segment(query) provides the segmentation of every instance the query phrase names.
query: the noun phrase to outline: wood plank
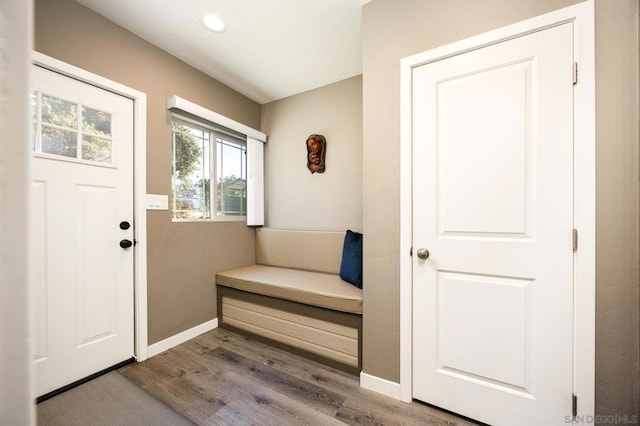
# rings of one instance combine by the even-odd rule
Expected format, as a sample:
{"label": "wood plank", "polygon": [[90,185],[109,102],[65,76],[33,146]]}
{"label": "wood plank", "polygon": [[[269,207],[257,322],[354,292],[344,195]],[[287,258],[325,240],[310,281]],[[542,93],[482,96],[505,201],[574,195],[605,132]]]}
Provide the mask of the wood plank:
{"label": "wood plank", "polygon": [[251,377],[254,381],[274,390],[288,397],[299,401],[320,412],[334,416],[344,402],[344,398],[335,393],[304,380],[281,372],[267,365],[259,364],[245,357],[242,354],[220,347],[203,355],[208,360],[225,363],[227,369]]}
{"label": "wood plank", "polygon": [[229,331],[224,329],[217,329],[215,333],[211,332],[202,335],[183,344],[185,348],[201,354],[208,352],[210,348],[221,347],[241,353],[246,357],[261,364],[268,365],[282,372],[299,377],[312,382],[329,383],[335,381],[341,382],[343,386],[355,390],[360,390],[358,376],[326,365],[322,363],[310,360],[306,357],[295,354],[288,351],[279,350],[271,345],[263,343]]}
{"label": "wood plank", "polygon": [[[393,408],[386,406],[382,407],[374,405],[370,401],[364,400],[348,399],[336,415],[337,419],[347,424],[356,425],[382,425],[386,426],[415,425],[445,426],[460,425],[471,425],[473,424],[450,414],[437,411],[433,413],[427,411],[425,406],[418,407],[422,409],[415,410],[408,407],[404,409],[399,405]],[[412,404],[420,405],[417,402]]]}
{"label": "wood plank", "polygon": [[258,424],[295,425],[301,424],[322,425],[340,424],[429,425],[471,425],[475,423],[429,406],[415,402],[407,404],[360,388],[358,377],[223,329],[215,329],[145,361],[123,367],[119,371],[157,398],[199,425],[235,425]]}
{"label": "wood plank", "polygon": [[[240,353],[258,363],[270,366],[280,371],[303,379],[327,388],[347,398],[381,398],[377,403],[384,406],[386,400],[397,402],[402,407],[407,405],[380,395],[361,389],[358,376],[339,369],[329,367],[322,363],[312,361],[305,357],[287,351],[279,350],[268,344],[265,344],[223,329],[219,329],[214,332],[206,333],[184,344],[190,349],[202,353],[202,347],[216,347],[221,346]],[[398,409],[396,405],[388,407],[390,409]]]}
{"label": "wood plank", "polygon": [[222,347],[233,352],[239,353],[259,364],[267,365],[285,374],[296,377],[331,391],[343,397],[345,402],[335,417],[348,424],[385,424],[470,425],[475,424],[452,414],[444,412],[417,402],[408,404],[361,388],[358,377],[340,370],[331,368],[319,363],[310,361],[300,356],[276,349],[269,345],[258,342],[225,330],[218,329],[213,332],[206,333],[185,344],[192,350],[201,351],[203,347]]}
{"label": "wood plank", "polygon": [[[228,305],[260,313],[269,316],[296,323],[302,324],[322,330],[348,337],[358,339],[358,329],[354,327],[350,327],[333,322],[315,318],[304,315],[298,314],[283,310],[226,296],[222,296],[223,306]],[[225,312],[223,308],[223,314]]]}
{"label": "wood plank", "polygon": [[[193,385],[195,379],[194,375],[189,374],[179,378],[173,378],[169,380],[162,380],[162,376],[147,370],[144,366],[138,367],[139,364],[132,364],[132,366],[118,371],[156,398],[160,400],[179,413],[200,425],[214,425],[218,424],[215,418],[216,412],[226,405],[226,401],[206,394]],[[200,373],[208,383],[216,383],[218,379],[216,375],[209,373]],[[149,381],[149,374],[158,379]],[[142,376],[147,378],[141,381]]]}
{"label": "wood plank", "polygon": [[[310,410],[308,406],[277,391],[265,386],[255,386],[255,382],[248,375],[229,370],[224,373],[224,380],[234,385],[230,397],[230,402],[216,412],[216,418],[222,419],[220,424],[259,425],[305,424],[314,425],[339,425],[344,424],[330,415],[316,410]],[[218,386],[220,385],[208,383],[209,386]]]}
{"label": "wood plank", "polygon": [[356,338],[347,337],[301,323],[273,317],[262,313],[229,305],[223,305],[223,322],[232,319],[276,332],[306,342],[325,347],[357,357],[358,351],[357,330],[353,330],[356,332]]}

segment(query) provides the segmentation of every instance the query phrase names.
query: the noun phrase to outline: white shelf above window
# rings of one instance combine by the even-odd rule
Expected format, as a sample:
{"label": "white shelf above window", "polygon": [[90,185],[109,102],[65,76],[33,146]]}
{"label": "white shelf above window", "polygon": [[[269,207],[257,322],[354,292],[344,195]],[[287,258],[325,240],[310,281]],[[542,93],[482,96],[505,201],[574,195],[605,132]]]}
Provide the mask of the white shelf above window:
{"label": "white shelf above window", "polygon": [[175,95],[167,100],[167,109],[183,111],[206,120],[217,124],[246,135],[246,136],[264,143],[267,141],[267,135],[246,125],[196,104]]}

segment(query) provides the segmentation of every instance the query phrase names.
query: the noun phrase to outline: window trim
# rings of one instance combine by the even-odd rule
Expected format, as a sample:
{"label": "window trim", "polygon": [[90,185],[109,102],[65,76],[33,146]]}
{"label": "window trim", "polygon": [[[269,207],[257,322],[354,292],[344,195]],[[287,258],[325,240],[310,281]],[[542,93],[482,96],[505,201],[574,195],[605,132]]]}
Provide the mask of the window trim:
{"label": "window trim", "polygon": [[[179,218],[175,217],[175,211],[172,211],[172,222],[205,222],[218,221],[241,222],[247,220],[246,207],[246,197],[245,200],[245,215],[219,215],[216,199],[217,190],[216,186],[219,172],[218,167],[218,152],[219,144],[227,144],[231,143],[243,147],[242,151],[247,152],[247,141],[243,139],[244,135],[237,135],[225,129],[221,129],[213,123],[201,122],[196,119],[189,118],[176,113],[172,113],[172,133],[176,125],[184,125],[200,132],[207,133],[207,138],[202,142],[208,144],[208,165],[209,175],[203,178],[209,178],[209,186],[208,190],[210,195],[208,217],[196,218]],[[243,168],[245,175],[245,183],[247,180],[247,159],[245,156]],[[173,146],[173,160],[175,163],[175,138],[172,142]],[[173,197],[175,198],[176,193],[174,180],[172,187]],[[173,175],[172,179],[176,179]]]}
{"label": "window trim", "polygon": [[267,135],[257,130],[177,96],[173,96],[167,100],[167,109],[171,111],[171,119],[175,118],[212,131],[222,133],[233,138],[244,137],[247,155],[246,164],[247,197],[246,202],[246,216],[215,216],[209,219],[171,219],[175,222],[199,222],[246,221],[247,226],[264,226],[264,144],[267,140]]}

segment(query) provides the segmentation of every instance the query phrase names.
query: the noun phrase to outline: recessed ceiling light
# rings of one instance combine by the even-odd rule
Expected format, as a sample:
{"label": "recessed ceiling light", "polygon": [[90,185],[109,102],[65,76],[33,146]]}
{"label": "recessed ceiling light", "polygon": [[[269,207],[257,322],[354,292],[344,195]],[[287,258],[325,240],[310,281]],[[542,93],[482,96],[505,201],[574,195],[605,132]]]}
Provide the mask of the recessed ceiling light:
{"label": "recessed ceiling light", "polygon": [[212,31],[217,32],[223,32],[227,29],[226,23],[220,16],[214,13],[203,13],[202,17],[202,21],[206,28]]}

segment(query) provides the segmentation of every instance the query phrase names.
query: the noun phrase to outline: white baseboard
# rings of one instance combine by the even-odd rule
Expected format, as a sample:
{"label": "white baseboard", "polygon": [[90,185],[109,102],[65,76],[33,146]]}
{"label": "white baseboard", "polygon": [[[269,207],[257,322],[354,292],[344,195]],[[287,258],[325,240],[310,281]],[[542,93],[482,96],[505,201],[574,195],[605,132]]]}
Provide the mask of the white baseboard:
{"label": "white baseboard", "polygon": [[360,386],[365,389],[373,391],[398,400],[400,400],[400,384],[393,382],[374,376],[361,372],[360,375]]}
{"label": "white baseboard", "polygon": [[191,339],[218,327],[218,319],[216,318],[175,335],[154,344],[148,346],[148,352],[147,354],[149,358],[183,343]]}

